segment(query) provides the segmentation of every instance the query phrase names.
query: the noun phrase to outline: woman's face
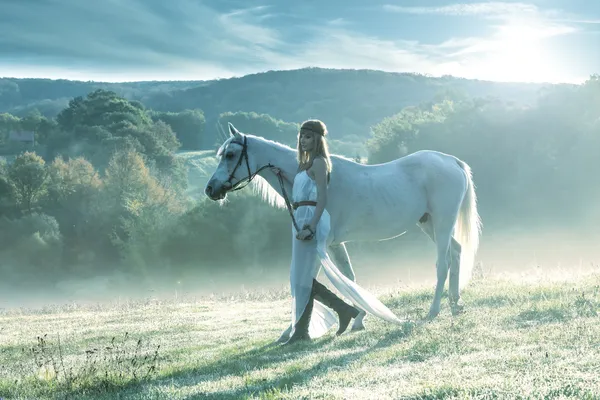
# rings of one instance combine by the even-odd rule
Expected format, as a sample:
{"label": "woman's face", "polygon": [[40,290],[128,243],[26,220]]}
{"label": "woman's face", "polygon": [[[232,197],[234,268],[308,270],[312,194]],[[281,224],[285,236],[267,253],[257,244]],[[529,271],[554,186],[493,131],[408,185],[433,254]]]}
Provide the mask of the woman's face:
{"label": "woman's face", "polygon": [[316,145],[315,134],[311,132],[302,131],[300,134],[300,144],[301,150],[306,152],[311,153],[315,150]]}

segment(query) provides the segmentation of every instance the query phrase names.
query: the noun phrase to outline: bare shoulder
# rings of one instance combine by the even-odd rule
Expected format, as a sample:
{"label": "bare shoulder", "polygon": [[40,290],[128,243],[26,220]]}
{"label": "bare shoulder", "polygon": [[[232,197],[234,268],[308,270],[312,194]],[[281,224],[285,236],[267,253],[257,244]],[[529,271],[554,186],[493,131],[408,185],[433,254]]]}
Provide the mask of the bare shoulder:
{"label": "bare shoulder", "polygon": [[322,181],[324,182],[326,177],[327,169],[326,163],[324,159],[322,157],[318,157],[313,160],[313,161],[311,169],[311,174],[313,179],[315,179],[318,183]]}
{"label": "bare shoulder", "polygon": [[325,159],[324,158],[319,156],[320,157],[316,157],[313,161],[313,167],[315,167],[319,169],[319,170],[327,168],[326,167]]}

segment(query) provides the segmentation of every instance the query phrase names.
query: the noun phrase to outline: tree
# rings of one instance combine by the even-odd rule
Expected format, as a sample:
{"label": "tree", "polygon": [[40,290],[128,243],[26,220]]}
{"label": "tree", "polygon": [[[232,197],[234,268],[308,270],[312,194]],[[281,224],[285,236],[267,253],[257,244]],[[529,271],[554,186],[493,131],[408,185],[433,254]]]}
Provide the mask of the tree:
{"label": "tree", "polygon": [[[296,123],[285,122],[274,118],[267,114],[260,114],[253,112],[228,112],[220,114],[218,121],[221,127],[226,127],[228,122],[232,123],[244,132],[259,136],[295,147],[296,147],[297,137],[300,125]],[[220,137],[219,145],[222,140]]]}
{"label": "tree", "polygon": [[196,109],[190,110],[189,109],[177,113],[171,112],[162,112],[154,111],[150,113],[151,117],[154,122],[162,121],[168,125],[173,131],[181,144],[181,148],[187,150],[199,150],[202,146],[202,137],[204,133],[205,125],[205,117],[202,110]]}
{"label": "tree", "polygon": [[20,125],[20,119],[12,114],[6,113],[0,113],[0,145],[8,142],[9,135],[11,131],[18,129]]}
{"label": "tree", "polygon": [[17,205],[30,214],[37,203],[46,193],[47,185],[47,174],[45,162],[42,158],[33,152],[25,152],[17,157],[8,169],[8,175]]}
{"label": "tree", "polygon": [[134,104],[119,96],[113,91],[98,89],[88,94],[85,98],[81,97],[76,97],[69,102],[69,107],[60,112],[57,117],[57,121],[62,129],[66,131],[72,131],[78,126],[98,126],[109,127],[127,121],[136,126],[151,125],[151,120],[146,113],[144,109],[140,108],[138,104]]}
{"label": "tree", "polygon": [[46,201],[44,205],[47,213],[55,217],[59,224],[64,241],[68,244],[64,249],[63,262],[68,265],[76,264],[81,265],[81,257],[92,255],[94,250],[101,250],[102,237],[98,233],[99,222],[105,217],[101,215],[102,207],[99,201],[101,197],[102,182],[99,175],[90,162],[81,157],[80,158],[65,160],[57,157],[48,167],[48,180]]}
{"label": "tree", "polygon": [[19,86],[16,82],[8,79],[4,79],[0,78],[0,108],[8,109],[13,107],[17,105],[22,99]]}
{"label": "tree", "polygon": [[[128,150],[133,150],[144,155],[148,160],[154,162],[159,169],[166,165],[170,169],[171,164],[160,163],[158,160],[173,154],[179,148],[180,144],[170,126],[161,121],[153,121],[141,103],[135,101],[131,102],[110,91],[100,89],[90,93],[85,97],[76,97],[69,103],[69,107],[62,111],[57,117],[58,125],[62,131],[69,133],[69,139],[60,152],[75,157],[82,155],[93,162],[94,166],[101,170],[105,169],[114,153],[124,147]],[[174,171],[161,169],[161,173],[169,173]]]}
{"label": "tree", "polygon": [[0,158],[0,217],[9,214],[14,207],[13,191],[9,176],[8,175],[8,167],[6,161],[2,158]]}
{"label": "tree", "polygon": [[122,258],[131,261],[131,268],[145,268],[147,264],[157,260],[161,242],[165,239],[160,235],[170,221],[184,211],[175,192],[162,186],[160,182],[151,174],[149,169],[145,164],[142,155],[133,151],[119,151],[113,155],[106,170],[104,179],[103,204],[106,208],[104,216],[111,224],[108,231],[114,245],[119,249]]}
{"label": "tree", "polygon": [[453,110],[453,104],[447,100],[439,104],[432,104],[429,110],[421,107],[407,107],[397,114],[383,119],[380,123],[371,128],[372,132],[372,137],[367,141],[368,159],[370,164],[380,163],[390,161],[396,158],[406,155],[410,146],[416,139],[421,129],[428,124],[436,124],[442,122]]}

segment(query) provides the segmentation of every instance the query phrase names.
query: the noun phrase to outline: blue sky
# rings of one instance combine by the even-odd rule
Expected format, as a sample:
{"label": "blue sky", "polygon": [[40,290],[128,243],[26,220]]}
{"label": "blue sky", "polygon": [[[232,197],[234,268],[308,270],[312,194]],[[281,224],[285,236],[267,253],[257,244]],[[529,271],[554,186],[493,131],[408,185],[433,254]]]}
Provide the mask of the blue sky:
{"label": "blue sky", "polygon": [[156,80],[199,80],[231,77],[270,70],[294,69],[311,66],[331,68],[364,68],[398,72],[414,72],[436,76],[447,75],[499,81],[580,82],[600,71],[600,0],[536,0],[528,2],[458,2],[435,0],[380,1],[336,0],[268,1],[246,0],[2,0],[0,19],[0,77],[40,77],[111,81]]}

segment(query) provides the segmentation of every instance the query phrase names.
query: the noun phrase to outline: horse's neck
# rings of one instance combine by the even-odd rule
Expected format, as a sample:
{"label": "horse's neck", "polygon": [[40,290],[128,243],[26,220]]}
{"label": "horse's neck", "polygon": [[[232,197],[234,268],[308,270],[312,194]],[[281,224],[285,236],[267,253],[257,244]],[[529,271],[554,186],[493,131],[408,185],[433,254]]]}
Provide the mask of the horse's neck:
{"label": "horse's neck", "polygon": [[[291,165],[290,161],[295,164],[296,154],[294,150],[288,147],[279,145],[258,137],[251,137],[253,138],[248,140],[249,150],[255,156],[258,163],[269,164],[267,163],[276,164],[286,164]],[[278,168],[282,168],[286,165],[277,165]]]}
{"label": "horse's neck", "polygon": [[[256,140],[253,144],[258,147],[259,151],[255,152],[256,162],[259,167],[270,164],[280,169],[285,175],[289,179],[293,180],[298,171],[298,168],[295,151],[285,148],[272,146],[267,142]],[[281,185],[277,176],[269,169],[265,169],[258,174],[269,183],[268,184],[282,196]],[[290,197],[292,188],[292,183],[284,180],[286,192]]]}

